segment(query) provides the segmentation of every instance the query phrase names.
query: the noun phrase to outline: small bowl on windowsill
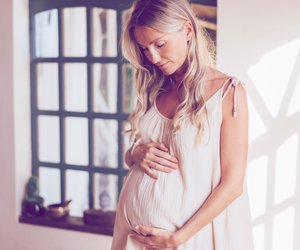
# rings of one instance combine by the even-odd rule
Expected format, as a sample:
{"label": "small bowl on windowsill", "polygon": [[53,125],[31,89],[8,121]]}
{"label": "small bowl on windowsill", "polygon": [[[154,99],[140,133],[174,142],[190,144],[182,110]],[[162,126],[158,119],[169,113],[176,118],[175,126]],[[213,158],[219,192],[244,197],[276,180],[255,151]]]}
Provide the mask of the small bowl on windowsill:
{"label": "small bowl on windowsill", "polygon": [[47,211],[46,213],[48,217],[54,220],[63,220],[67,218],[69,214],[70,209],[68,205],[73,200],[69,200],[62,203],[51,204],[47,206]]}

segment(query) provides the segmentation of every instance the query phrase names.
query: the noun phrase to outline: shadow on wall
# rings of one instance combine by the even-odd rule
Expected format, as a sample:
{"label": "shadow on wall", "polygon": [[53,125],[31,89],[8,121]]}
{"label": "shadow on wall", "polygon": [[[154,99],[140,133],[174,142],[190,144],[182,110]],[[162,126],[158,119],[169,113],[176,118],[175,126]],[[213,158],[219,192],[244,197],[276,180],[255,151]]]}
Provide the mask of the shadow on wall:
{"label": "shadow on wall", "polygon": [[[255,243],[255,250],[293,250],[300,249],[300,241],[296,234],[300,231],[300,181],[300,173],[299,169],[300,163],[300,46],[300,33],[286,28],[290,24],[296,21],[291,19],[282,26],[276,26],[276,22],[267,28],[263,23],[264,19],[263,10],[255,16],[262,25],[253,26],[256,30],[249,30],[245,31],[253,40],[242,39],[247,43],[240,48],[231,43],[235,55],[241,54],[245,55],[245,51],[238,51],[248,46],[250,51],[247,60],[239,62],[239,68],[247,70],[245,79],[249,96],[250,130],[249,165],[247,178],[248,182]],[[268,20],[268,24],[273,23]]]}
{"label": "shadow on wall", "polygon": [[[300,187],[295,180],[300,179],[300,173],[297,168],[300,164],[299,160],[300,150],[299,136],[300,132],[299,126],[300,122],[300,109],[289,115],[291,109],[295,109],[295,101],[297,92],[299,97],[300,90],[296,83],[300,76],[300,72],[295,69],[300,69],[300,54],[298,54],[293,70],[288,79],[285,91],[281,92],[282,96],[282,101],[276,116],[271,115],[267,105],[257,89],[252,84],[248,88],[250,95],[250,102],[255,104],[253,108],[256,115],[250,125],[251,127],[252,123],[257,133],[261,132],[261,134],[251,142],[250,147],[248,179],[251,184],[250,190],[251,206],[253,221],[254,233],[256,245],[260,245],[257,249],[273,250],[278,249],[299,249],[296,234],[300,226],[299,219],[300,212],[299,203]],[[274,94],[274,101],[278,102],[272,86],[270,86],[270,95]]]}

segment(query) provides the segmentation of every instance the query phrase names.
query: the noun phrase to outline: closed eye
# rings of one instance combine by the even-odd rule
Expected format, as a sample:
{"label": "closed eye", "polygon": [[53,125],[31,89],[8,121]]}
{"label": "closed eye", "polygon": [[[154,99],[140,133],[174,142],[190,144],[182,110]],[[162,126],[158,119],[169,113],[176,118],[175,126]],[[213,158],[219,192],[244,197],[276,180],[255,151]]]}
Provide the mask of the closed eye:
{"label": "closed eye", "polygon": [[[165,46],[166,44],[166,42],[162,42],[164,43],[157,44],[154,46],[158,49],[159,49]],[[142,52],[148,51],[148,48],[145,48],[141,46],[138,47],[140,48]]]}
{"label": "closed eye", "polygon": [[163,43],[155,46],[158,48],[161,48],[165,46],[166,43]]}

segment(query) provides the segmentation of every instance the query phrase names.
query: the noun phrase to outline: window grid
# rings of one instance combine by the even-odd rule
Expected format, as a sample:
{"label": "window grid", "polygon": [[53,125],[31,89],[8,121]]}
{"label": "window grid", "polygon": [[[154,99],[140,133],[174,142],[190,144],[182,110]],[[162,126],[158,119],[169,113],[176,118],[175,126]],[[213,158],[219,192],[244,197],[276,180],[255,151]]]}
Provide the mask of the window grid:
{"label": "window grid", "polygon": [[[87,52],[86,57],[66,57],[63,53],[63,9],[67,7],[78,7],[78,0],[76,6],[72,4],[73,0],[61,7],[61,3],[57,3],[50,7],[58,10],[58,58],[38,57],[35,56],[35,24],[34,15],[42,11],[49,10],[49,7],[41,10],[41,6],[37,6],[35,1],[32,1],[30,10],[31,50],[31,93],[32,127],[32,174],[37,175],[40,166],[58,169],[60,170],[61,196],[61,201],[66,200],[66,170],[79,170],[87,172],[89,176],[88,193],[89,191],[89,209],[94,207],[94,173],[109,174],[118,176],[118,188],[119,194],[122,184],[123,177],[129,172],[123,166],[123,147],[122,124],[128,118],[128,114],[123,113],[122,100],[122,63],[121,50],[117,47],[117,57],[94,57],[92,53],[92,10],[96,7],[114,9],[117,13],[117,41],[120,41],[121,27],[121,14],[125,7],[115,9],[117,5],[112,6],[112,1],[106,1],[89,4],[84,3],[81,7],[86,7]],[[93,95],[92,91],[93,75],[92,69],[94,63],[115,63],[117,66],[118,81],[117,86],[117,112],[113,113],[93,112]],[[96,118],[105,119],[111,119],[117,121],[118,127],[117,137],[118,139],[118,164],[117,168],[112,168],[108,166],[94,166],[93,158],[94,150],[94,121]],[[64,81],[65,63],[85,63],[87,66],[87,95],[88,97],[87,112],[76,112],[64,110],[65,98]],[[65,117],[77,117],[88,118],[88,166],[84,166],[67,164],[65,160],[66,153],[65,150],[66,143],[65,138]],[[40,63],[48,63],[50,62],[58,64],[59,105],[59,111],[42,110],[38,110],[37,105],[37,65]],[[37,122],[39,115],[55,116],[59,118],[60,158],[60,163],[40,162],[38,156],[38,124]]]}

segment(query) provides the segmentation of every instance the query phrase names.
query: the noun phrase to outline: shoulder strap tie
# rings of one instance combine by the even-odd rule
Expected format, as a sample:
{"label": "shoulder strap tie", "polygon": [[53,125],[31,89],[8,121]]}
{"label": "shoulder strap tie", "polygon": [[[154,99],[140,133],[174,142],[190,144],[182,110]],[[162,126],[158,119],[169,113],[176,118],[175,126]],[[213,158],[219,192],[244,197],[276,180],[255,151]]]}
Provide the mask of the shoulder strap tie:
{"label": "shoulder strap tie", "polygon": [[[235,117],[237,117],[237,106],[236,102],[237,94],[237,86],[240,82],[237,78],[233,77],[229,78],[231,79],[230,83],[227,88],[223,96],[222,95],[222,100],[223,100],[229,91],[231,86],[233,86],[234,87],[233,102],[232,116]],[[223,89],[225,86],[227,82],[227,80],[222,88],[222,92],[223,94]]]}

